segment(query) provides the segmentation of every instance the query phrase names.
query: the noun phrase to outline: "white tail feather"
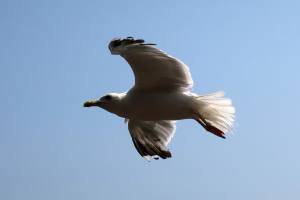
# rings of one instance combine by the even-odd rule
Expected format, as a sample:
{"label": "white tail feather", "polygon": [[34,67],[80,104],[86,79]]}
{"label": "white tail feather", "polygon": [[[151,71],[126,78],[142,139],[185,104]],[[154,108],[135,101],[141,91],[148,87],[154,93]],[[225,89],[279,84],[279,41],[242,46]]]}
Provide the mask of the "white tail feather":
{"label": "white tail feather", "polygon": [[[207,124],[216,128],[223,132],[222,136],[224,135],[223,134],[228,132],[232,130],[235,115],[235,109],[232,104],[231,100],[225,97],[224,96],[224,92],[217,92],[210,94],[196,97],[198,101],[198,113],[201,117],[200,118],[201,123],[206,129],[205,125],[207,125]],[[209,132],[213,132],[215,131],[211,131]]]}

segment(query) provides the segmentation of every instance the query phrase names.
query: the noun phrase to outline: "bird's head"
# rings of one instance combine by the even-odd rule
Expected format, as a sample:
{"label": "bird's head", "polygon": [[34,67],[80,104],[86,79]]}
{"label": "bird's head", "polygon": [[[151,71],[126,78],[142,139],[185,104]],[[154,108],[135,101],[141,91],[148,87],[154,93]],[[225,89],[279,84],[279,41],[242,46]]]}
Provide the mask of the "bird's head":
{"label": "bird's head", "polygon": [[120,108],[121,104],[121,100],[124,95],[122,94],[113,93],[109,93],[101,97],[100,99],[96,100],[90,100],[85,102],[83,106],[86,107],[92,107],[96,106],[104,109],[110,112],[117,114]]}
{"label": "bird's head", "polygon": [[143,44],[144,42],[144,40],[142,39],[136,39],[136,40],[132,37],[128,37],[124,39],[116,38],[115,38],[109,43],[108,47],[111,52],[111,54],[116,55],[117,55],[121,54],[123,50],[124,50],[126,46],[134,44]]}

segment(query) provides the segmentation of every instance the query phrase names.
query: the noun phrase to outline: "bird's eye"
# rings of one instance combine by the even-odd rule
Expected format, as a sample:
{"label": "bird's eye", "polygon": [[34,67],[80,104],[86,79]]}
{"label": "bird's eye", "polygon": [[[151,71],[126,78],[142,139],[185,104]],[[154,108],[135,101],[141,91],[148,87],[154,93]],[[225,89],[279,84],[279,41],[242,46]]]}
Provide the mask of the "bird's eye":
{"label": "bird's eye", "polygon": [[111,100],[112,98],[112,96],[111,95],[107,95],[102,98],[106,100]]}

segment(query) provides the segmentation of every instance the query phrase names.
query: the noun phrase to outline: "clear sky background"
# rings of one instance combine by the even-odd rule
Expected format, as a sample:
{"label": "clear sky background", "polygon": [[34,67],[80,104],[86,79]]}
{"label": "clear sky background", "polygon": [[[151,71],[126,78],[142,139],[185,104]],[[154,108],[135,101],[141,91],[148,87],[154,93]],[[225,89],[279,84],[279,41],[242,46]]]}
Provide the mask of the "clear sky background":
{"label": "clear sky background", "polygon": [[[238,200],[295,200],[300,198],[300,127],[299,123],[300,49],[300,1],[266,1],[262,0],[246,1],[75,1],[68,0],[52,1],[28,1],[0,0],[0,7],[0,166],[0,200],[59,200],[140,199]],[[194,79],[194,92],[201,94],[222,90],[232,99],[237,110],[237,119],[234,133],[224,140],[206,132],[199,124],[191,120],[180,121],[170,147],[173,154],[171,159],[148,162],[138,155],[131,141],[127,128],[122,119],[100,109],[88,109],[81,107],[84,101],[91,98],[97,98],[108,92],[124,92],[133,85],[133,75],[129,66],[121,57],[110,55],[107,45],[112,38],[132,36],[156,43],[158,47],[188,64]]]}

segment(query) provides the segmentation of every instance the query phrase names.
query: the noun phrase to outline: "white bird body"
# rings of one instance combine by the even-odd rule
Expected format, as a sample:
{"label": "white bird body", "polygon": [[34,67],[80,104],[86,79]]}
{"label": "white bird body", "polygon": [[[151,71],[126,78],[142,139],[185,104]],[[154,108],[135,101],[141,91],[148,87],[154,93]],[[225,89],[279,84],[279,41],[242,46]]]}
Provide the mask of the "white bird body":
{"label": "white bird body", "polygon": [[111,93],[102,97],[96,101],[89,101],[84,104],[85,107],[96,106],[100,107],[129,121],[128,128],[135,146],[138,152],[147,159],[156,158],[160,157],[165,159],[172,156],[167,147],[174,134],[176,128],[174,120],[193,119],[200,123],[206,130],[218,136],[225,138],[225,133],[231,130],[233,125],[235,110],[230,100],[224,97],[224,92],[218,92],[200,96],[191,92],[193,81],[188,68],[184,63],[177,59],[154,47],[153,44],[145,44],[143,40],[135,40],[131,37],[122,40],[118,39],[112,40],[108,46],[112,54],[120,55],[130,64],[135,76],[135,86],[126,93]]}
{"label": "white bird body", "polygon": [[[172,91],[168,92],[154,92],[144,93],[133,89],[121,98],[120,104],[121,104],[120,110],[116,110],[115,114],[128,119],[135,119],[152,121],[159,120],[173,120],[190,119],[194,118],[193,112],[195,109],[195,97],[188,93],[176,92]],[[176,99],[176,101],[173,100]]]}

